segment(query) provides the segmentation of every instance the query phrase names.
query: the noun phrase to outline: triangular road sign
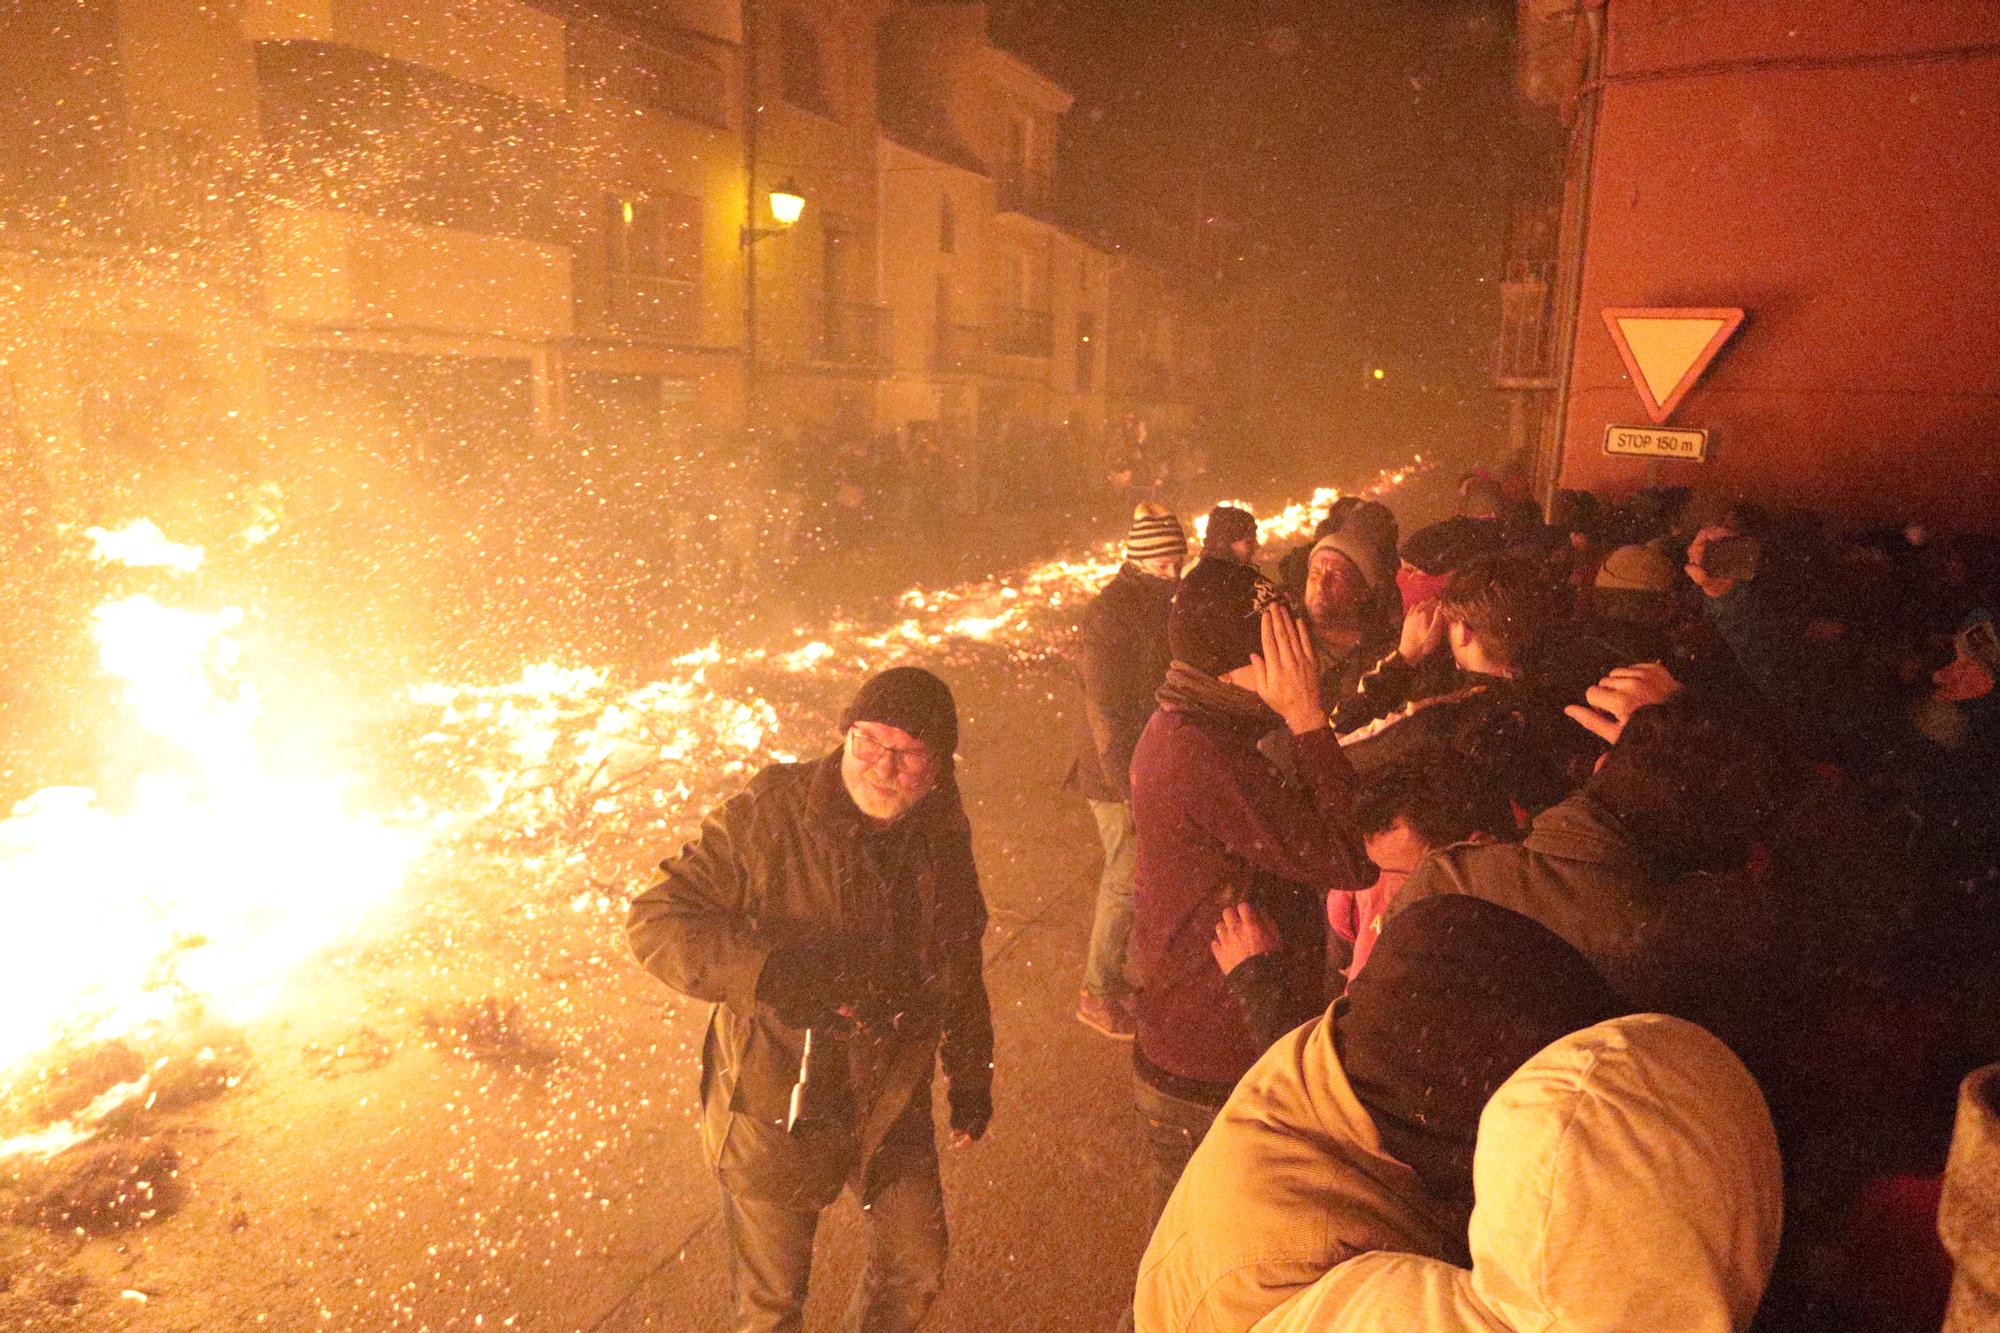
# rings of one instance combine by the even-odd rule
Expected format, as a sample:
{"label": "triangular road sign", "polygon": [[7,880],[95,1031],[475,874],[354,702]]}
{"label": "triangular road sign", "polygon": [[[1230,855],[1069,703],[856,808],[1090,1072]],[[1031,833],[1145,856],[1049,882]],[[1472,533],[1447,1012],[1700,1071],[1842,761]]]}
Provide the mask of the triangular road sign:
{"label": "triangular road sign", "polygon": [[1602,311],[1604,322],[1653,424],[1664,423],[1740,325],[1746,313],[1740,308],[1607,308]]}

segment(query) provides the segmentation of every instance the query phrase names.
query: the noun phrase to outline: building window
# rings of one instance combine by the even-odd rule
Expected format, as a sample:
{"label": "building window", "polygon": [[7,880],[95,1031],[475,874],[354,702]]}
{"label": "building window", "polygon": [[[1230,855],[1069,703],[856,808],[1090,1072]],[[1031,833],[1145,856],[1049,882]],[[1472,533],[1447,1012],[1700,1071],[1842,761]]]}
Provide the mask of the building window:
{"label": "building window", "polygon": [[825,74],[819,38],[806,19],[795,10],[786,10],[781,17],[780,44],[781,95],[787,103],[824,115],[831,115],[825,92]]}
{"label": "building window", "polygon": [[939,250],[947,255],[955,252],[955,213],[950,196],[941,196],[939,215]]}
{"label": "building window", "polygon": [[1013,116],[1008,120],[1008,136],[1005,161],[1008,166],[1025,171],[1032,162],[1033,134],[1032,122],[1025,117]]}
{"label": "building window", "polygon": [[701,262],[700,200],[689,196],[669,195],[656,197],[608,196],[605,203],[607,317],[613,326],[639,331],[687,336],[697,332]]}

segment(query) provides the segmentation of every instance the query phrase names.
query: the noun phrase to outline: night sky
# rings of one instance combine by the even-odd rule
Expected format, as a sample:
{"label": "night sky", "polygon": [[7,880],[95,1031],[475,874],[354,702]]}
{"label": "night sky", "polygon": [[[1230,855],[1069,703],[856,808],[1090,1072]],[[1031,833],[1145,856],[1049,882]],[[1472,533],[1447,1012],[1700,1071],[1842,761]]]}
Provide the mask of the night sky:
{"label": "night sky", "polygon": [[1409,448],[1488,452],[1502,436],[1499,398],[1488,385],[1487,353],[1498,327],[1498,291],[1517,133],[1511,91],[1512,7],[1489,0],[1269,0],[1218,6],[1194,0],[1002,0],[992,9],[995,36],[1077,93],[1065,134],[1073,205],[1113,237],[1146,238],[1199,224],[1209,234],[1202,268],[1216,276],[1234,424],[1273,459],[1331,445],[1340,459],[1394,456]]}

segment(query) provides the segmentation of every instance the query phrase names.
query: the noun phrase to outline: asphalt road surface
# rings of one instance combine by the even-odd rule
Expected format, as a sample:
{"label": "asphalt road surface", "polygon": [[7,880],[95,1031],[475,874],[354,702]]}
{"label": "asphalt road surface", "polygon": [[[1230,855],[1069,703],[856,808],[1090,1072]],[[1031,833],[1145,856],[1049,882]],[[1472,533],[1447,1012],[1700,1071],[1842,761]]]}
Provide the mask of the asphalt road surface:
{"label": "asphalt road surface", "polygon": [[[831,719],[864,672],[902,660],[933,666],[957,690],[962,718],[961,774],[991,918],[985,949],[997,1036],[994,1122],[982,1143],[942,1154],[952,1253],[945,1291],[927,1327],[938,1330],[1110,1330],[1118,1321],[1143,1244],[1144,1174],[1131,1105],[1130,1052],[1073,1019],[1100,855],[1086,804],[1062,790],[1075,698],[1054,646],[1083,591],[1110,569],[1099,566],[980,586],[964,597],[907,598],[874,628],[841,622],[676,659],[654,679],[536,684],[437,701],[388,737],[413,786],[436,806],[480,809],[439,841],[414,884],[370,929],[318,961],[257,1021],[232,1027],[191,1014],[180,1032],[136,1053],[158,1073],[144,1105],[127,1108],[93,1143],[44,1163],[0,1160],[0,1328],[72,1333],[516,1330],[565,1333],[725,1329],[727,1269],[714,1184],[701,1164],[693,1111],[705,1006],[673,995],[632,962],[622,936],[625,904],[706,809],[772,756],[817,754],[835,742]],[[835,1329],[857,1276],[863,1237],[857,1205],[844,1198],[821,1222],[807,1328]],[[52,1192],[86,1224],[49,1218]],[[268,892],[288,891],[280,866]]]}

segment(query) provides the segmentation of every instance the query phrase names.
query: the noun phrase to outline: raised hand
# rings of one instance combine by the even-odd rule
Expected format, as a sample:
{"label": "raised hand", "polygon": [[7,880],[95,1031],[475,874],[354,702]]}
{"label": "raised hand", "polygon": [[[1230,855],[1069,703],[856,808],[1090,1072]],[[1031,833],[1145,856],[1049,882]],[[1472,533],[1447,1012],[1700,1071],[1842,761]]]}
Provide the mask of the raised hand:
{"label": "raised hand", "polygon": [[1302,735],[1327,725],[1328,719],[1320,703],[1319,667],[1309,628],[1295,617],[1283,602],[1273,602],[1262,611],[1260,627],[1263,653],[1252,657],[1253,689],[1294,734]]}
{"label": "raised hand", "polygon": [[1732,578],[1724,578],[1709,574],[1702,566],[1707,548],[1711,541],[1736,535],[1726,527],[1710,526],[1699,530],[1689,546],[1686,563],[1683,568],[1688,577],[1709,597],[1720,597],[1734,589],[1738,581]]}
{"label": "raised hand", "polygon": [[1415,666],[1436,651],[1444,641],[1447,623],[1441,615],[1438,600],[1434,597],[1412,607],[1405,615],[1398,650],[1399,654],[1408,665]]}
{"label": "raised hand", "polygon": [[1585,692],[1585,704],[1565,706],[1565,714],[1608,744],[1616,744],[1632,714],[1642,707],[1663,702],[1679,691],[1681,685],[1661,663],[1643,663],[1614,669]]}

